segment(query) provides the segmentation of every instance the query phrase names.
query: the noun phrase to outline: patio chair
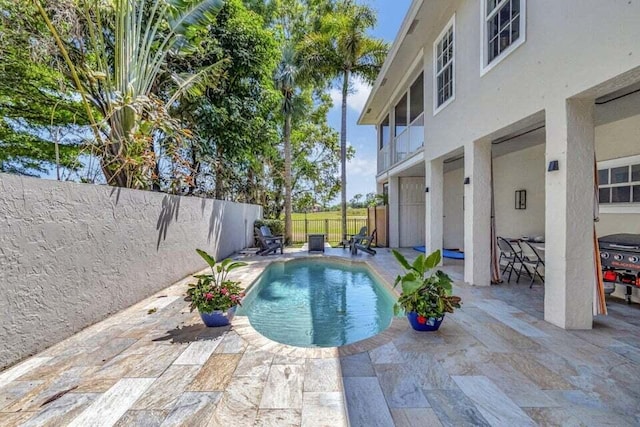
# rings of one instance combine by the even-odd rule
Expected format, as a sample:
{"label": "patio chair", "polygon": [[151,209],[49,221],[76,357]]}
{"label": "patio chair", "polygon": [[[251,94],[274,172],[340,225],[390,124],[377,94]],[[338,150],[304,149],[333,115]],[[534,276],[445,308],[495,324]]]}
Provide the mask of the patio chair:
{"label": "patio chair", "polygon": [[376,238],[377,234],[377,230],[374,230],[371,236],[362,236],[358,235],[353,237],[352,249],[351,250],[352,255],[356,255],[358,250],[361,250],[371,255],[376,255],[376,251],[370,247],[371,245]]}
{"label": "patio chair", "polygon": [[283,254],[284,240],[284,236],[274,236],[268,226],[263,226],[259,228],[255,228],[255,233],[261,249],[258,252],[258,254],[263,256],[272,253],[276,253],[279,248],[281,254]]}
{"label": "patio chair", "polygon": [[365,226],[361,228],[358,234],[346,234],[344,235],[344,239],[342,241],[342,249],[345,249],[349,244],[349,249],[353,251],[353,247],[352,246],[354,237],[366,237],[367,235],[367,227],[365,224]]}
{"label": "patio chair", "polygon": [[[506,239],[502,237],[497,237],[498,246],[500,250],[499,265],[505,268],[501,271],[502,275],[509,273],[507,282],[510,282],[512,273],[516,272],[516,283],[518,283],[521,275],[523,262],[521,256],[521,251],[519,251]],[[516,269],[516,264],[520,267],[517,271]]]}
{"label": "patio chair", "polygon": [[352,253],[353,251],[353,244],[355,239],[361,239],[367,237],[368,226],[363,226],[358,233],[359,234],[353,235],[348,235],[348,233],[345,237],[345,240],[343,240],[343,248],[344,250],[347,244],[348,244],[351,251]]}
{"label": "patio chair", "polygon": [[[519,245],[522,251],[522,257],[521,255],[522,263],[520,269],[521,273],[523,268],[525,269],[531,278],[530,287],[531,289],[532,287],[536,276],[538,276],[544,285],[544,261],[536,249],[527,241],[519,241]],[[542,270],[542,275],[540,271],[540,270]]]}

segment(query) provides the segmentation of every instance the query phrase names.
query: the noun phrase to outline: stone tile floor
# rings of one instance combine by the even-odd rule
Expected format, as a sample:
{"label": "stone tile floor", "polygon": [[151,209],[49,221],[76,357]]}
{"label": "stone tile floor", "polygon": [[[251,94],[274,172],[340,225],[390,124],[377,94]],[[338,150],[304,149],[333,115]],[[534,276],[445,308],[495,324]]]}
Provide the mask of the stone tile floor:
{"label": "stone tile floor", "polygon": [[[304,350],[277,344],[256,335],[245,318],[237,317],[232,327],[206,329],[182,299],[188,278],[143,301],[0,373],[0,425],[153,426],[183,425],[240,426],[429,426],[611,425],[615,426],[640,425],[640,306],[609,300],[610,316],[597,318],[592,331],[565,331],[542,321],[543,288],[522,283],[481,288],[458,284],[455,292],[463,297],[464,308],[447,318],[437,333],[414,333],[403,319],[395,319],[391,328],[372,340],[338,349]],[[381,249],[376,257],[358,256],[389,282],[399,272],[389,250]],[[249,258],[250,264],[237,277],[248,285],[269,262],[283,257]],[[462,266],[456,262],[444,268],[461,282]],[[327,253],[348,257],[340,248]],[[284,258],[304,256],[301,252],[285,254]]]}

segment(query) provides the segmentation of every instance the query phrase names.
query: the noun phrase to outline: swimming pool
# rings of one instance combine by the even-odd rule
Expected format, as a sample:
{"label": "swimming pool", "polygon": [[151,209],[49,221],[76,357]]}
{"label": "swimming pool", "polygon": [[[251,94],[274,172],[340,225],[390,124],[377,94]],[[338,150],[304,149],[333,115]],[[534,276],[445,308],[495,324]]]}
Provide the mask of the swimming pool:
{"label": "swimming pool", "polygon": [[269,339],[285,344],[301,347],[330,347],[341,346],[368,338],[378,334],[389,326],[392,319],[394,298],[365,266],[350,265],[335,261],[315,258],[310,260],[295,260],[275,263],[269,266],[250,290],[237,314],[247,316],[253,328]]}

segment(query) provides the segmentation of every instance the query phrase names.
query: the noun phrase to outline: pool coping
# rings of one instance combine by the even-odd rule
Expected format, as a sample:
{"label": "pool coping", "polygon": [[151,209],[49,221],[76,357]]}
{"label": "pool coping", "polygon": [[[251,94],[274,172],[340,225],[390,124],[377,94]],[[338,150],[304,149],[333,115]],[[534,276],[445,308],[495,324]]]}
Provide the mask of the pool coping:
{"label": "pool coping", "polygon": [[[260,350],[270,352],[282,356],[294,358],[327,359],[353,355],[369,351],[391,342],[399,334],[409,329],[408,321],[403,317],[392,316],[391,324],[384,330],[372,337],[339,347],[298,347],[277,342],[266,337],[252,327],[247,316],[235,316],[231,322],[234,331],[250,345]],[[399,296],[399,292],[391,286],[387,280],[366,260],[355,260],[333,255],[316,254],[310,255],[298,253],[294,256],[283,256],[272,259],[265,263],[260,262],[262,268],[244,289],[248,295],[269,266],[276,263],[286,263],[298,260],[304,260],[316,258],[333,261],[348,265],[358,265],[366,268],[385,288],[395,299]]]}

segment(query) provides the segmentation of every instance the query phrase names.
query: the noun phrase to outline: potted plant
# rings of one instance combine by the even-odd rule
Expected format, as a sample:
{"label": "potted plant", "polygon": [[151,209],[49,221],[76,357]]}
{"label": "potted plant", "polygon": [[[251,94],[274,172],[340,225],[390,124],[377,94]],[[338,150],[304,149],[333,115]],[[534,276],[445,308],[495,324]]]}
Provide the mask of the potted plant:
{"label": "potted plant", "polygon": [[237,306],[241,304],[241,300],[244,295],[240,286],[239,282],[227,280],[229,272],[237,268],[247,265],[243,262],[235,262],[230,259],[226,259],[219,263],[203,250],[197,249],[196,251],[207,263],[211,269],[211,274],[194,275],[198,282],[190,284],[187,293],[187,299],[190,303],[190,308],[192,312],[197,309],[205,325],[209,327],[225,326],[229,324],[233,317]]}
{"label": "potted plant", "polygon": [[402,254],[393,249],[393,254],[406,271],[404,275],[398,275],[393,287],[402,284],[402,293],[394,307],[394,312],[397,316],[403,309],[413,329],[420,331],[437,331],[443,320],[445,313],[453,313],[455,308],[460,308],[461,298],[452,295],[452,280],[448,275],[440,270],[434,271],[435,267],[440,263],[441,259],[440,249],[426,257],[422,253],[411,265]]}

